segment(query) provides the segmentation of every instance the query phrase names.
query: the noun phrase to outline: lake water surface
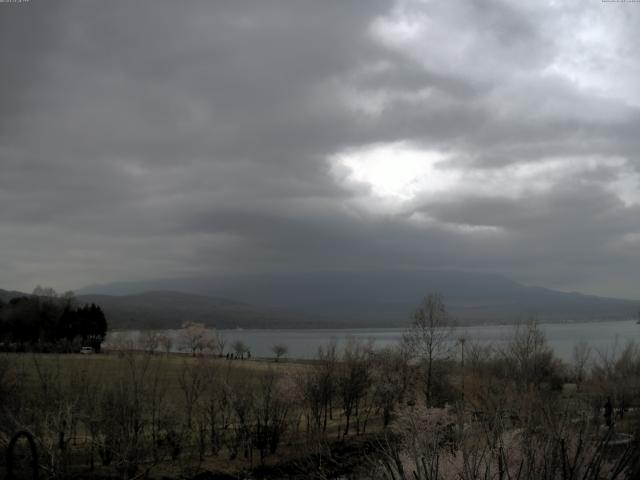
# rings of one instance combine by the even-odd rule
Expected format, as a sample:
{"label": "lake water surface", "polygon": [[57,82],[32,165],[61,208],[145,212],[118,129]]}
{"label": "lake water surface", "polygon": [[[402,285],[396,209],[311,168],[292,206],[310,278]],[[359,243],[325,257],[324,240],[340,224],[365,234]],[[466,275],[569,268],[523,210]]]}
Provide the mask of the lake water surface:
{"label": "lake water surface", "polygon": [[[227,339],[227,349],[235,340],[242,340],[250,349],[253,357],[272,357],[271,347],[277,343],[285,344],[289,351],[288,356],[292,358],[312,358],[316,353],[319,346],[323,346],[333,341],[337,343],[339,349],[350,337],[363,340],[372,339],[377,346],[387,346],[397,344],[401,338],[404,330],[399,328],[376,328],[372,329],[274,329],[218,330]],[[634,319],[629,321],[550,324],[540,325],[556,355],[564,360],[570,361],[575,343],[586,341],[595,352],[610,353],[615,349],[619,350],[630,340],[640,340],[640,326]],[[470,341],[498,346],[503,345],[513,337],[515,327],[511,325],[484,325],[480,326],[468,326],[456,328],[452,338],[463,336]],[[125,341],[135,346],[142,332],[136,331],[115,331],[109,333],[104,347]],[[174,337],[174,350],[178,351],[177,330],[165,330],[161,332]]]}

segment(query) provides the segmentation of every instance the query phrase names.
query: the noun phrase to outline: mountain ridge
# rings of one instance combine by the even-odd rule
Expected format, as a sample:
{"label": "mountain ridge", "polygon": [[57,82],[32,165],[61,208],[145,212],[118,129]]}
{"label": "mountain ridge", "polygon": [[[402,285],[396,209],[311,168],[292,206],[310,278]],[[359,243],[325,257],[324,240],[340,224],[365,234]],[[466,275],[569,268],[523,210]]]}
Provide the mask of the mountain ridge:
{"label": "mountain ridge", "polygon": [[[443,294],[448,309],[454,319],[462,324],[513,323],[531,317],[550,322],[561,322],[628,319],[636,317],[639,301],[583,294],[578,292],[564,292],[538,286],[527,286],[501,275],[475,272],[423,270],[419,271],[325,272],[198,277],[163,279],[145,282],[118,282],[79,289],[77,297],[80,303],[96,303],[102,306],[113,328],[179,328],[184,321],[193,321],[221,328],[343,328],[396,327],[406,325],[411,314],[425,294],[436,291]],[[8,292],[0,290],[0,298],[7,298]]]}
{"label": "mountain ridge", "polygon": [[578,292],[564,292],[538,286],[528,286],[494,273],[430,270],[408,271],[393,270],[370,272],[323,272],[194,277],[155,280],[150,282],[122,282],[90,287],[101,291],[128,293],[153,289],[170,289],[189,293],[219,296],[262,308],[283,309],[301,316],[312,317],[321,323],[349,327],[404,325],[413,310],[425,294],[436,291],[441,292],[452,315],[462,323],[510,323],[531,315],[543,321],[569,321],[630,318],[637,312],[640,301],[582,294]]}
{"label": "mountain ridge", "polygon": [[[110,329],[167,329],[180,328],[183,323],[187,321],[202,323],[210,327],[223,328],[251,327],[256,328],[274,328],[291,326],[293,320],[304,323],[304,328],[321,327],[325,325],[319,320],[294,314],[288,311],[264,308],[258,308],[230,299],[170,290],[154,290],[127,295],[89,294],[80,294],[75,297],[79,304],[97,304],[103,309],[108,320]],[[12,298],[32,295],[28,293],[0,289],[0,300],[7,302]]]}

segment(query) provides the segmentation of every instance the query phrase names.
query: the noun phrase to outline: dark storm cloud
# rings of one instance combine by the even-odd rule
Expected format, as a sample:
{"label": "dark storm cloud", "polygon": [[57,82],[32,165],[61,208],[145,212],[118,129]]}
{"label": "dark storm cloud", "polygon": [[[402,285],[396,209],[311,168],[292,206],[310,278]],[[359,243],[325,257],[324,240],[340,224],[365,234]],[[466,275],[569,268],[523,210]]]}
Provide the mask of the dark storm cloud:
{"label": "dark storm cloud", "polygon": [[[632,283],[640,245],[638,178],[640,99],[634,89],[640,69],[632,52],[639,12],[600,5],[492,2],[195,2],[85,2],[32,2],[0,5],[0,106],[0,231],[2,235],[0,286],[26,289],[39,282],[65,288],[97,282],[228,272],[437,267],[497,271],[531,282],[609,294],[639,296]],[[364,181],[338,160],[342,154],[399,143],[414,151],[437,152],[445,158],[433,168],[450,183],[424,182],[423,189],[401,199],[382,195],[375,181]],[[406,167],[390,158],[389,176]]]}

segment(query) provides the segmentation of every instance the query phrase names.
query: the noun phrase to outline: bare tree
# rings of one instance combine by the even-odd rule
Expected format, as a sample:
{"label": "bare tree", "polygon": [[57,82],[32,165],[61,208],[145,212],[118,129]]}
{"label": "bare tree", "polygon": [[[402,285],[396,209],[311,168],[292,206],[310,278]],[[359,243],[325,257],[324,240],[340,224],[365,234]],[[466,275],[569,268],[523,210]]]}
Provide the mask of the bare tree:
{"label": "bare tree", "polygon": [[248,459],[252,453],[251,431],[252,415],[254,407],[254,400],[253,391],[256,387],[254,382],[249,382],[244,379],[234,378],[229,378],[225,385],[228,401],[234,413],[234,420],[232,423],[234,434],[229,446],[230,448],[230,459],[232,460],[236,458],[242,448],[244,458]]}
{"label": "bare tree", "polygon": [[451,448],[446,448],[451,445],[451,427],[454,419],[441,410],[417,408],[417,409],[404,412],[396,428],[386,431],[371,460],[374,468],[374,478],[389,480],[435,480],[459,478],[464,478],[451,471],[452,460],[454,456]]}
{"label": "bare tree", "polygon": [[280,358],[288,354],[288,347],[284,344],[279,343],[281,344],[275,344],[271,347],[271,351],[272,351],[276,358],[276,362],[278,362]]}
{"label": "bare tree", "polygon": [[626,410],[633,398],[637,398],[640,391],[640,346],[634,340],[630,340],[620,351],[616,344],[611,352],[599,352],[599,358],[594,362],[591,381],[595,391],[599,393],[600,397],[612,397],[613,404],[617,409],[617,414],[622,419]]}
{"label": "bare tree", "polygon": [[25,383],[17,371],[15,358],[0,356],[0,447],[6,446],[8,439],[16,430],[15,419],[19,414],[20,409],[22,402],[19,400],[22,398]]}
{"label": "bare tree", "polygon": [[425,297],[412,316],[410,327],[406,333],[404,339],[416,354],[425,364],[425,396],[427,405],[430,406],[432,398],[433,370],[434,360],[443,356],[447,353],[450,347],[450,341],[452,334],[452,324],[448,316],[442,295],[438,293],[431,293]]}
{"label": "bare tree", "polygon": [[161,442],[162,434],[162,427],[166,422],[166,417],[171,414],[167,397],[167,390],[164,386],[162,381],[165,365],[163,360],[155,362],[145,380],[148,382],[148,387],[145,392],[145,405],[150,429],[151,443],[153,447],[153,459],[157,462],[161,460],[162,456],[158,446]]}
{"label": "bare tree", "polygon": [[227,342],[226,338],[218,331],[214,331],[209,340],[209,348],[216,356],[223,357],[224,353]]}
{"label": "bare tree", "polygon": [[573,374],[578,387],[584,380],[588,364],[591,358],[591,348],[586,341],[581,341],[574,345],[573,352]]}
{"label": "bare tree", "polygon": [[373,401],[378,410],[382,411],[383,422],[383,426],[386,427],[390,424],[392,414],[396,405],[404,396],[408,387],[407,360],[402,353],[401,347],[395,348],[387,348],[376,351],[373,355],[373,369],[375,377],[373,383]]}
{"label": "bare tree", "polygon": [[349,434],[352,415],[358,416],[360,407],[363,399],[370,385],[371,375],[369,359],[370,350],[354,339],[349,339],[346,345],[338,379],[338,388],[345,420],[344,437]]}
{"label": "bare tree", "polygon": [[212,355],[219,357],[223,355],[224,349],[226,344],[226,340],[222,334],[212,328],[206,328],[201,343],[202,347],[201,350],[205,350]]}
{"label": "bare tree", "polygon": [[206,346],[207,328],[202,324],[190,322],[186,322],[182,327],[182,328],[179,332],[179,336],[182,349],[191,352],[194,357],[197,351],[202,351]]}
{"label": "bare tree", "polygon": [[205,388],[206,371],[202,363],[193,363],[184,361],[178,377],[178,384],[184,396],[187,428],[191,428],[192,424],[193,414],[196,404],[203,393]]}
{"label": "bare tree", "polygon": [[159,336],[156,332],[148,331],[143,333],[139,341],[140,346],[142,350],[150,354],[154,354],[158,348],[160,343],[159,340]]}
{"label": "bare tree", "polygon": [[170,353],[173,346],[173,338],[168,334],[161,334],[158,338],[159,344],[162,349],[167,355]]}
{"label": "bare tree", "polygon": [[324,417],[323,422],[323,432],[326,432],[327,428],[328,419],[332,419],[333,401],[337,392],[337,369],[338,365],[337,346],[335,342],[330,342],[326,347],[318,347],[316,369],[316,373],[320,390],[320,396],[323,408]]}
{"label": "bare tree", "polygon": [[296,379],[297,389],[303,408],[303,414],[306,418],[307,432],[307,437],[314,436],[319,436],[327,430],[328,419],[332,417],[332,402],[337,393],[338,362],[335,343],[331,343],[325,347],[319,347],[316,359],[311,368],[300,371]]}
{"label": "bare tree", "polygon": [[66,475],[68,463],[68,449],[73,430],[79,419],[80,413],[77,400],[80,393],[76,388],[71,389],[69,384],[65,384],[66,378],[70,379],[75,387],[75,371],[63,372],[59,357],[55,358],[53,364],[41,361],[35,354],[32,359],[36,375],[35,394],[30,401],[31,406],[38,414],[36,418],[31,419],[30,430],[39,441],[41,451],[42,467],[53,477]]}
{"label": "bare tree", "polygon": [[287,427],[287,421],[290,405],[284,390],[280,385],[279,378],[270,370],[268,373],[260,378],[254,397],[253,408],[254,423],[253,441],[260,454],[261,463],[263,464],[267,453],[274,454]]}
{"label": "bare tree", "polygon": [[[122,360],[125,364],[120,369],[119,377],[104,390],[100,408],[100,415],[97,419],[97,436],[94,440],[97,444],[99,453],[104,465],[113,464],[123,479],[129,479],[140,475],[140,467],[147,460],[148,452],[145,437],[145,430],[148,424],[146,409],[149,402],[148,393],[148,386],[150,358],[129,353],[124,355]],[[143,475],[147,475],[149,471],[155,463],[147,464]]]}
{"label": "bare tree", "polygon": [[237,340],[232,344],[232,348],[235,352],[238,357],[242,359],[244,358],[245,352],[246,354],[249,350],[248,346],[242,341],[241,340]]}
{"label": "bare tree", "polygon": [[525,324],[517,325],[512,339],[503,353],[506,360],[505,367],[508,368],[507,374],[519,388],[524,389],[531,385],[538,386],[543,382],[548,383],[561,381],[559,375],[560,363],[554,358],[553,351],[549,345],[543,332],[535,319],[531,319]]}
{"label": "bare tree", "polygon": [[217,455],[222,446],[224,433],[230,425],[231,419],[231,409],[228,396],[223,387],[223,381],[221,371],[214,362],[209,362],[205,371],[205,389],[203,400],[204,419],[206,423],[209,434],[209,442],[212,455]]}

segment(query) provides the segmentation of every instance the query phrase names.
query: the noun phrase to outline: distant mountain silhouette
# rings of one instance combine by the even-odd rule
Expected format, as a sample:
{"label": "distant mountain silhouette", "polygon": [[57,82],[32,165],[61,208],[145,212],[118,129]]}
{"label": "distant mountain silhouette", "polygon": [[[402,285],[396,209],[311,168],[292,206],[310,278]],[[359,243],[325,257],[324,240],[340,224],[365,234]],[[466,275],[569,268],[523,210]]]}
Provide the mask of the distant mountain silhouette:
{"label": "distant mountain silhouette", "polygon": [[15,298],[27,295],[29,295],[22,292],[16,291],[12,291],[0,289],[0,301],[1,301],[6,303],[13,298]]}
{"label": "distant mountain silhouette", "polygon": [[[135,327],[139,315],[153,323],[178,325],[183,320],[208,320],[221,326],[260,327],[330,327],[398,326],[405,325],[411,312],[426,293],[434,291],[441,292],[452,315],[462,323],[509,323],[533,316],[542,321],[576,321],[632,318],[638,310],[639,302],[635,301],[556,291],[540,287],[525,286],[500,275],[471,272],[429,270],[425,271],[339,272],[219,276],[157,280],[145,282],[124,282],[93,286],[78,290],[88,298],[104,306],[107,314],[111,308],[119,318],[131,318],[124,325]],[[89,292],[124,296],[98,297],[85,295]]]}
{"label": "distant mountain silhouette", "polygon": [[302,322],[304,327],[323,326],[321,322],[314,323],[311,319],[282,310],[265,307],[257,308],[236,301],[218,297],[164,290],[156,290],[121,296],[94,294],[79,295],[78,300],[83,303],[95,303],[103,307],[111,327],[116,329],[129,328],[178,328],[186,321],[201,323],[218,328],[283,328]]}
{"label": "distant mountain silhouette", "polygon": [[[257,308],[228,299],[174,291],[148,291],[129,295],[81,294],[76,296],[79,304],[97,304],[102,308],[107,318],[110,329],[139,329],[152,328],[156,329],[179,328],[186,321],[201,323],[218,328],[283,328],[295,326],[303,328],[324,327],[327,323],[311,316],[296,314],[284,310],[265,307]],[[0,300],[7,302],[12,298],[31,295],[25,292],[0,290]]]}

